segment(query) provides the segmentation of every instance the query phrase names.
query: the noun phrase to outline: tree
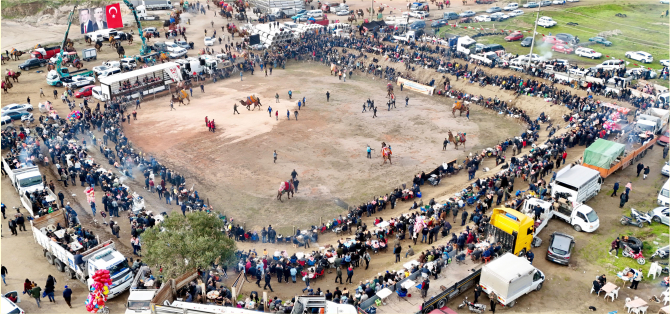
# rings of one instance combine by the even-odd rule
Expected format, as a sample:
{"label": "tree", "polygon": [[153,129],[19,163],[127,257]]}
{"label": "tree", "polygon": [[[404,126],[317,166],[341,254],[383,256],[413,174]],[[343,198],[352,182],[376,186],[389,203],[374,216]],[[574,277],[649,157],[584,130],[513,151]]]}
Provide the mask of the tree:
{"label": "tree", "polygon": [[160,224],[146,231],[142,235],[144,262],[152,266],[156,265],[162,267],[165,278],[175,278],[185,273],[199,269],[207,269],[220,256],[220,264],[226,264],[233,261],[236,250],[236,243],[223,233],[224,227],[224,222],[215,215],[202,212],[194,212],[181,216],[177,214],[171,215]]}

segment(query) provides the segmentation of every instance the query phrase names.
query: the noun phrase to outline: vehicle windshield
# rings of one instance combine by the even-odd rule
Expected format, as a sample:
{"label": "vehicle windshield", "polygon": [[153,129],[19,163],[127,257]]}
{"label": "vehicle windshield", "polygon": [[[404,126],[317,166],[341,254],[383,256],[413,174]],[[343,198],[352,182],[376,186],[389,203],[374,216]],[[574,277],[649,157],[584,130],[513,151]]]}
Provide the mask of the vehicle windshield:
{"label": "vehicle windshield", "polygon": [[660,195],[667,198],[670,197],[670,190],[666,189],[662,189],[660,194],[662,194]]}
{"label": "vehicle windshield", "polygon": [[128,305],[127,308],[131,310],[137,310],[135,311],[145,310],[149,310],[150,308],[150,301],[128,301]]}
{"label": "vehicle windshield", "polygon": [[125,269],[130,268],[127,262],[127,261],[124,260],[124,261],[115,265],[111,268],[110,267],[109,272],[112,277],[118,273],[123,271]]}
{"label": "vehicle windshield", "polygon": [[590,211],[590,212],[586,214],[587,218],[589,222],[594,222],[598,220],[598,217],[595,211],[593,210]]}
{"label": "vehicle windshield", "polygon": [[84,87],[79,90],[80,92],[84,92],[89,88],[86,87]]}
{"label": "vehicle windshield", "polygon": [[37,176],[33,177],[21,179],[19,181],[20,186],[26,188],[24,187],[28,187],[40,184],[42,183],[42,177],[40,176]]}

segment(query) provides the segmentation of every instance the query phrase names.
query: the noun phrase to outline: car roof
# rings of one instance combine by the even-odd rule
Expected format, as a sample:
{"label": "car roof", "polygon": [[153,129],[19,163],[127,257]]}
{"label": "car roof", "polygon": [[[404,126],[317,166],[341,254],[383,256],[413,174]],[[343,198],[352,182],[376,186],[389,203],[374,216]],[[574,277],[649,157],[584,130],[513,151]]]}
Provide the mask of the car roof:
{"label": "car roof", "polygon": [[551,242],[551,247],[557,248],[566,251],[568,251],[571,243],[575,239],[571,236],[563,233],[557,232],[551,235],[554,237],[552,243]]}

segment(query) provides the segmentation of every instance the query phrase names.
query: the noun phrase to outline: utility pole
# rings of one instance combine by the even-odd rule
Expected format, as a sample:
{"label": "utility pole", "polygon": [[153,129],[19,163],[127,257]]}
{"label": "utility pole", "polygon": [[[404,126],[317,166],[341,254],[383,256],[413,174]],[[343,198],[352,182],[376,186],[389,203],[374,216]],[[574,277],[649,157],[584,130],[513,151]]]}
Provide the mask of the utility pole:
{"label": "utility pole", "polygon": [[536,19],[534,28],[532,36],[533,40],[531,42],[529,58],[528,62],[528,66],[530,69],[531,64],[533,48],[534,48],[535,38],[537,28],[538,24],[539,17],[541,6],[542,5],[538,5],[538,9]]}

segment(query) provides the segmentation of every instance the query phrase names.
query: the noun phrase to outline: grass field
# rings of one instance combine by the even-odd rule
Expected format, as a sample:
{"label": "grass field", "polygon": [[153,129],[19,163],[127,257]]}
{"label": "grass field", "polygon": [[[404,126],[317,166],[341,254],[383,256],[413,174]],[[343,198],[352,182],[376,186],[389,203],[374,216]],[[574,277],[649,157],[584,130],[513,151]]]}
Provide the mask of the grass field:
{"label": "grass field", "polygon": [[[622,34],[606,38],[614,44],[609,47],[594,43],[590,47],[606,56],[622,59],[630,62],[629,68],[638,62],[625,57],[625,52],[641,50],[652,54],[654,58],[653,63],[644,65],[655,69],[663,69],[659,61],[663,59],[669,59],[668,17],[659,17],[668,9],[668,5],[656,4],[632,4],[621,1],[615,1],[614,3],[599,5],[582,5],[582,3],[565,7],[554,5],[540,12],[540,16],[549,16],[559,23],[551,28],[538,27],[535,43],[540,43],[543,35],[562,33],[568,33],[577,36],[582,43],[601,32],[617,30]],[[526,14],[500,22],[475,23],[461,24],[459,26],[475,27],[475,30],[447,26],[440,29],[440,34],[446,33],[460,35],[474,35],[481,31],[480,28],[512,30],[520,30],[529,36],[532,32],[538,9],[523,9]],[[516,54],[525,54],[529,53],[529,47],[520,47],[520,42],[506,42],[503,35],[477,37],[477,41],[486,44],[496,43],[504,46],[508,52]],[[557,58],[563,58],[585,64],[594,64],[602,62],[573,55],[557,55],[551,51],[551,45],[539,46],[534,52],[541,55],[553,54]],[[627,18],[615,17],[617,13],[627,14]],[[577,23],[577,26],[567,26],[567,22]],[[497,5],[502,7],[505,3]]]}

